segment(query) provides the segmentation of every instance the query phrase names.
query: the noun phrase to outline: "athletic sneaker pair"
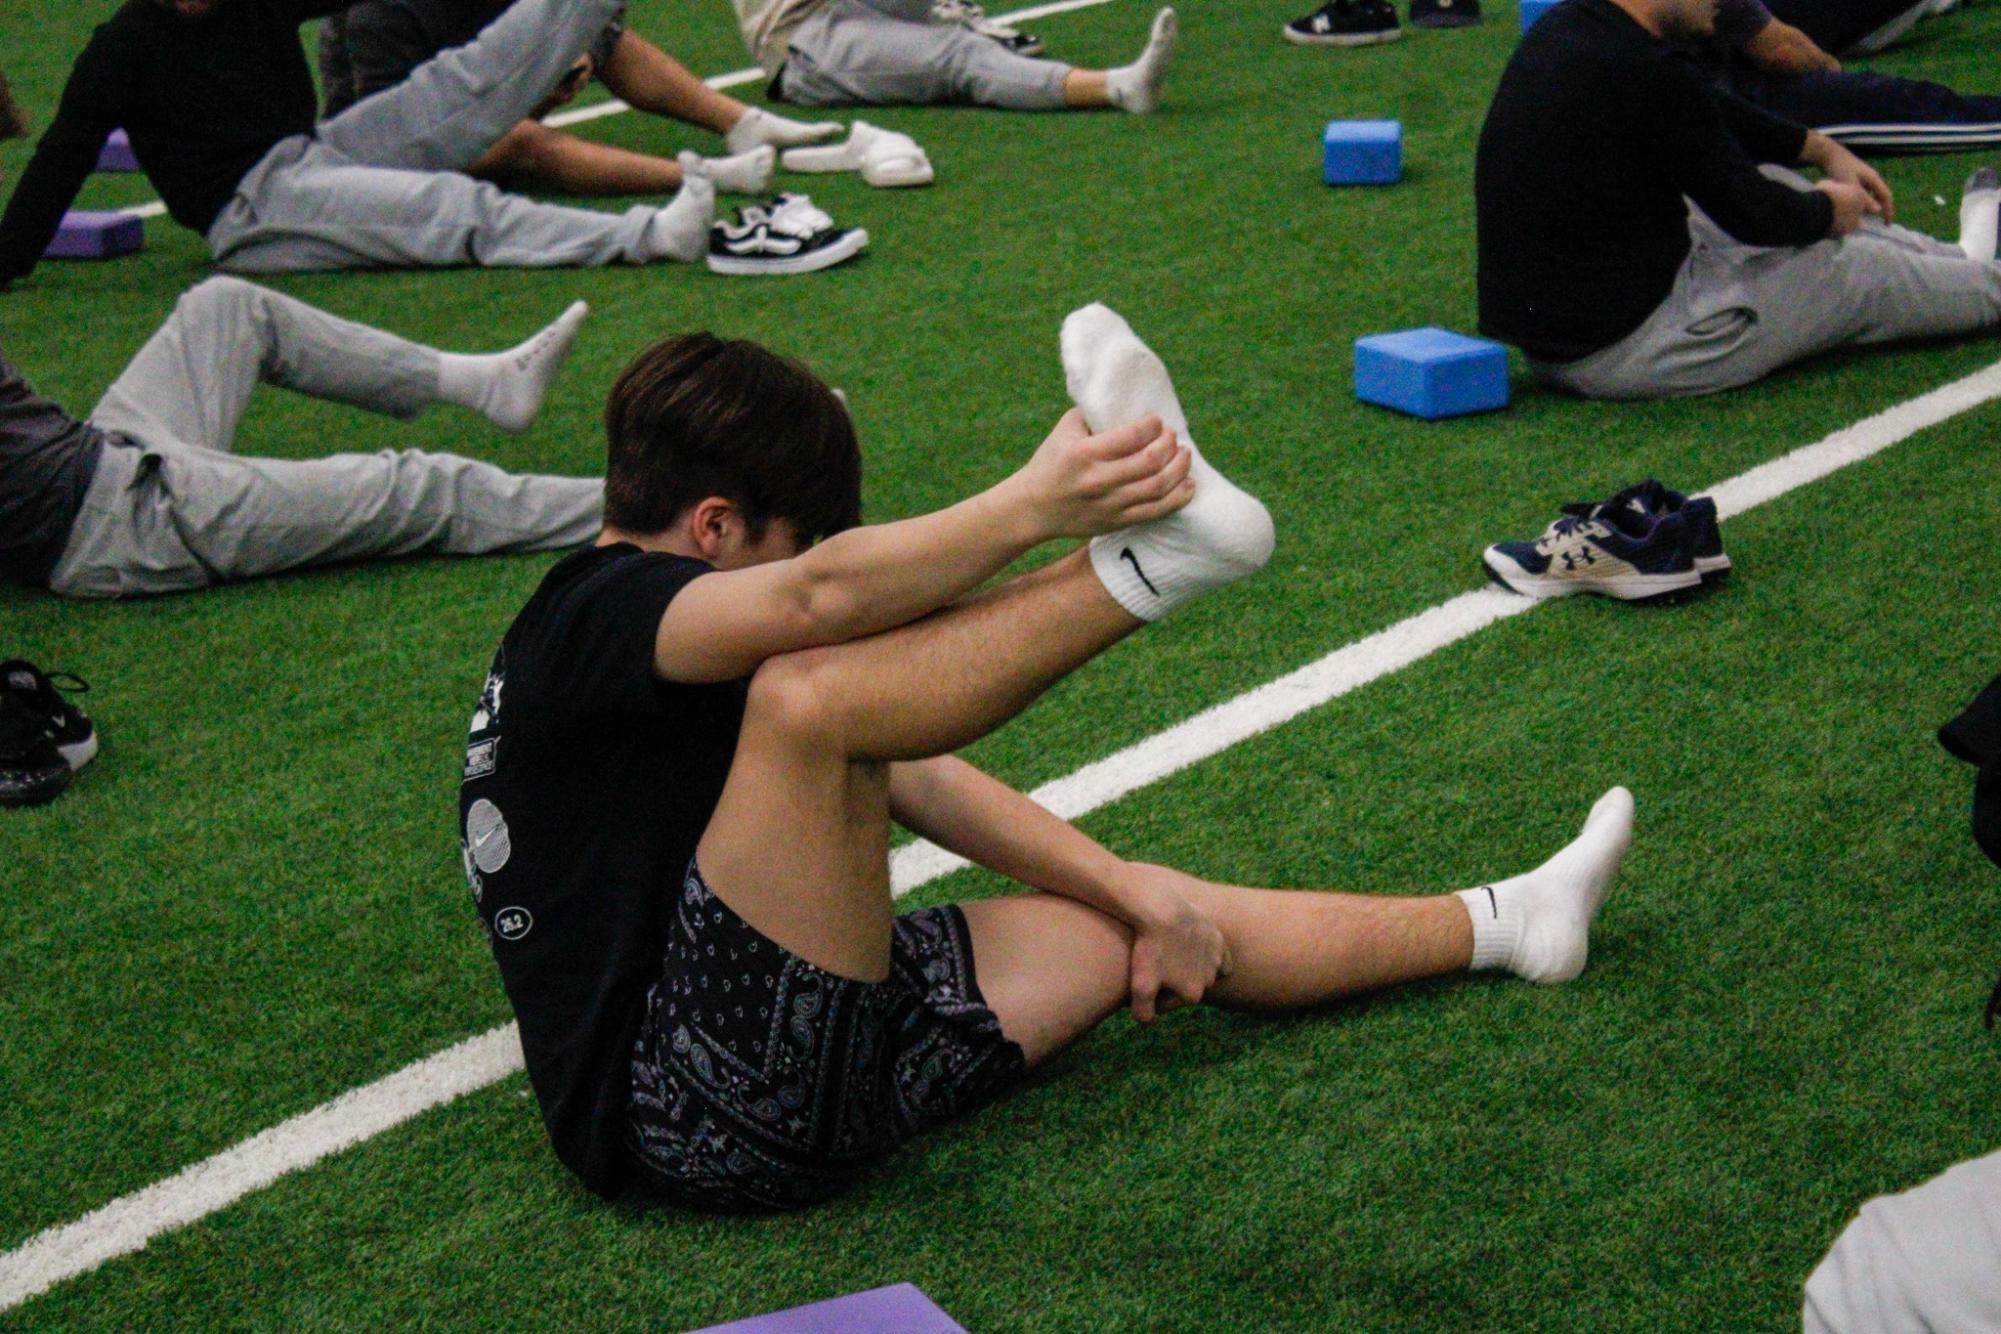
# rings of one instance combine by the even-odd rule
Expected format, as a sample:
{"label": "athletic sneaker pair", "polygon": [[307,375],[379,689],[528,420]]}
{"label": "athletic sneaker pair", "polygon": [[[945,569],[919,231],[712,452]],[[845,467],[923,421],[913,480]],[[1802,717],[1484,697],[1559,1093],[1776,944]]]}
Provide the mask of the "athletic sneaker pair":
{"label": "athletic sneaker pair", "polygon": [[827,268],[853,257],[868,245],[869,237],[865,228],[837,228],[830,215],[813,205],[808,195],[783,192],[766,205],[739,207],[734,220],[717,220],[711,228],[708,267],[714,272],[733,275],[798,274]]}
{"label": "athletic sneaker pair", "polygon": [[1043,54],[1045,44],[1040,37],[1023,32],[1009,25],[987,18],[982,6],[969,0],[934,0],[931,9],[932,18],[937,22],[964,26],[975,33],[993,40],[1011,53],[1026,57],[1037,57]]}
{"label": "athletic sneaker pair", "polygon": [[[29,662],[17,659],[0,664],[0,806],[28,806],[50,802],[68,786],[76,771],[94,757],[99,746],[94,726],[83,710],[64,699],[52,677]],[[85,693],[90,687],[80,679],[64,672],[55,674],[64,689]]]}
{"label": "athletic sneaker pair", "polygon": [[1486,549],[1482,564],[1489,577],[1526,596],[1543,599],[1591,591],[1623,600],[1637,601],[1685,591],[1728,575],[1732,563],[1723,548],[1716,506],[1708,497],[1689,498],[1650,478],[1603,501],[1565,505],[1564,515],[1535,540],[1498,543]]}
{"label": "athletic sneaker pair", "polygon": [[[1319,9],[1287,24],[1283,31],[1287,40],[1302,45],[1355,47],[1396,41],[1402,34],[1396,10],[1390,0],[1330,0]],[[1412,24],[1421,27],[1457,27],[1480,22],[1479,0],[1411,0],[1410,11]]]}

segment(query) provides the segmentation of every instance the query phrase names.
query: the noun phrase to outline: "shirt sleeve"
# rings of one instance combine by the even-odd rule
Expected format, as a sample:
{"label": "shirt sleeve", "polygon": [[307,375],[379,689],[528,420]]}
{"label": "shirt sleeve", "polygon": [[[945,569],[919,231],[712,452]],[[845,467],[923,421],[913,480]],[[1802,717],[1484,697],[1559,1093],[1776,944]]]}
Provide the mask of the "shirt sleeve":
{"label": "shirt sleeve", "polygon": [[63,217],[93,170],[106,139],[123,122],[121,58],[114,43],[100,32],[79,56],[62,96],[56,116],[40,140],[0,221],[0,286],[32,273],[57,231]]}
{"label": "shirt sleeve", "polygon": [[655,673],[657,637],[662,618],[674,597],[694,579],[713,570],[708,564],[691,558],[635,553],[614,559],[586,576],[565,592],[550,623],[555,641],[541,657],[551,674],[540,692],[544,698],[570,698],[582,709],[637,714],[660,713],[659,679]]}
{"label": "shirt sleeve", "polygon": [[1646,140],[1654,165],[1728,234],[1747,245],[1804,246],[1826,238],[1833,223],[1833,203],[1820,191],[1803,191],[1760,173],[1757,162],[1797,162],[1807,131],[1711,88],[1688,60],[1673,56],[1653,64],[1650,75],[1656,85],[1642,101],[1658,117],[1647,127]]}

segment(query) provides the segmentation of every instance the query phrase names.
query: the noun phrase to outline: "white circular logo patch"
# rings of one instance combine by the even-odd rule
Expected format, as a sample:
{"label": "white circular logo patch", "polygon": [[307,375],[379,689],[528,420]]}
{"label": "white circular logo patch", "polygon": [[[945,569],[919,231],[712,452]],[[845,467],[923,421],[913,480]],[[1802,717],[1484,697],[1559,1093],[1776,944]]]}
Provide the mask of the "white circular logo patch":
{"label": "white circular logo patch", "polygon": [[502,938],[509,941],[517,941],[529,934],[533,924],[532,914],[524,908],[508,907],[498,911],[494,918],[494,930]]}
{"label": "white circular logo patch", "polygon": [[511,858],[511,844],[507,823],[498,808],[490,800],[480,799],[474,803],[468,812],[466,834],[470,858],[479,869],[490,875],[499,872]]}

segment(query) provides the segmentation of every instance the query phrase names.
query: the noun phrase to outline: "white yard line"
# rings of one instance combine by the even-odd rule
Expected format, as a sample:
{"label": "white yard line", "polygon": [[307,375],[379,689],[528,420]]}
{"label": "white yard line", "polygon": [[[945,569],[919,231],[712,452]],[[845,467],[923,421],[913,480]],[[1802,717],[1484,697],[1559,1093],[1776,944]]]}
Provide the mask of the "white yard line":
{"label": "white yard line", "polygon": [[[145,1246],[153,1236],[196,1221],[277,1180],[437,1106],[500,1081],[523,1068],[515,1026],[507,1023],[275,1127],[134,1194],[119,1198],[76,1222],[42,1232],[0,1258],[0,1311],[11,1309],[57,1284]],[[1459,595],[1033,792],[1034,799],[1072,820],[1398,670],[1539,603],[1494,588]],[[1734,516],[1853,464],[2001,394],[2001,362],[1740,474],[1709,490],[1724,517]],[[892,860],[894,894],[900,897],[966,864],[930,843],[918,842],[898,851]]]}

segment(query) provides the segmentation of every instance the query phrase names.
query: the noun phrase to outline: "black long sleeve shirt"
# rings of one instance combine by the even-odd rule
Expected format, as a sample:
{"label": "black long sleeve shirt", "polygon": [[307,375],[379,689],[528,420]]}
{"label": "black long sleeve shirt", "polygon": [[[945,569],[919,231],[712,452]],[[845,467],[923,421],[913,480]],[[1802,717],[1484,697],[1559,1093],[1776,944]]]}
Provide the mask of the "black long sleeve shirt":
{"label": "black long sleeve shirt", "polygon": [[30,586],[45,587],[67,544],[105,444],[116,439],[70,416],[53,402],[36,394],[0,353],[0,574]]}
{"label": "black long sleeve shirt", "polygon": [[176,222],[205,234],[246,173],[280,140],[314,130],[317,95],[298,31],[300,24],[345,8],[353,0],[222,0],[204,19],[184,19],[149,0],[128,0],[109,21],[99,26],[74,65],[54,120],[42,137],[0,221],[0,286],[32,271],[94,165],[110,131],[125,127],[136,155]]}
{"label": "black long sleeve shirt", "polygon": [[1693,60],[1652,35],[1609,0],[1566,0],[1526,33],[1501,79],[1481,135],[1476,163],[1480,330],[1548,361],[1569,361],[1611,345],[1638,328],[1669,293],[1690,246],[1686,200],[1692,200],[1730,235],[1752,246],[1803,246],[1826,238],[1833,222],[1832,202],[1820,191],[1804,192],[1761,175],[1757,163],[1797,163],[1807,132],[1716,88]]}

